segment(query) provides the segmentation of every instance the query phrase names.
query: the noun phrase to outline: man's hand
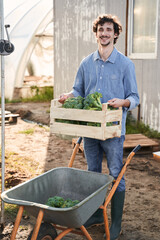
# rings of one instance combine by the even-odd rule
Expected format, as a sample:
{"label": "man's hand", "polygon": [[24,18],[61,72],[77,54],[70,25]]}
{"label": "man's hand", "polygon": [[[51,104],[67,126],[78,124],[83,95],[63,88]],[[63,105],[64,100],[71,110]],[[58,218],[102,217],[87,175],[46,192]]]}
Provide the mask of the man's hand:
{"label": "man's hand", "polygon": [[110,100],[108,100],[109,105],[115,108],[122,107],[129,107],[130,105],[130,101],[128,99],[124,99],[114,98]]}
{"label": "man's hand", "polygon": [[60,96],[58,101],[62,104],[64,104],[65,100],[69,98],[69,97],[73,97],[75,96],[71,93],[64,93],[61,95]]}

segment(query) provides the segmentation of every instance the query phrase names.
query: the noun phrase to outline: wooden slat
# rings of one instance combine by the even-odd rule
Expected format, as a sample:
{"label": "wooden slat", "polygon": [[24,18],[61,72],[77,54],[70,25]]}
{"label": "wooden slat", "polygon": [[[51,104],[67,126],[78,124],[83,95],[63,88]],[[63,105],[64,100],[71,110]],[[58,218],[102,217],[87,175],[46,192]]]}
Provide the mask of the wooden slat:
{"label": "wooden slat", "polygon": [[[6,113],[5,118],[15,117],[18,117],[20,115],[18,114],[7,114]],[[1,116],[0,114],[0,118],[1,120]]]}
{"label": "wooden slat", "polygon": [[113,125],[115,126],[111,126],[105,127],[105,132],[104,139],[116,137],[120,137],[121,135],[121,126],[119,125]]}
{"label": "wooden slat", "polygon": [[[12,113],[9,111],[5,111],[5,115],[8,114]],[[1,112],[2,112],[0,108],[0,114],[1,116]]]}
{"label": "wooden slat", "polygon": [[87,133],[87,137],[104,140],[107,138],[119,137],[121,134],[121,129],[118,125],[106,127],[104,132],[103,128],[99,127],[87,126],[71,124],[68,124],[56,122],[53,125],[51,122],[50,127],[51,131],[58,134],[63,134],[73,136],[77,136],[77,137],[81,136],[82,137],[86,137],[86,133]]}
{"label": "wooden slat", "polygon": [[106,121],[104,122],[108,122],[121,121],[122,117],[122,110],[121,109],[119,110],[114,110],[106,111],[106,120],[105,118]]}
{"label": "wooden slat", "polygon": [[102,139],[103,138],[101,128],[89,126],[78,125],[72,124],[68,124],[55,122],[53,125],[51,122],[50,126],[51,132],[53,132],[59,134],[63,134],[73,136],[77,136],[77,137],[81,136],[82,137],[86,136],[86,130],[87,132],[87,136],[89,137],[93,137],[98,139]]}
{"label": "wooden slat", "polygon": [[101,111],[95,111],[89,110],[91,111],[79,109],[75,109],[57,108],[53,108],[51,111],[51,118],[57,119],[61,119],[74,120],[81,121],[98,122],[104,122],[105,117],[105,113]]}
{"label": "wooden slat", "polygon": [[137,146],[139,144],[143,147],[148,147],[146,146],[150,147],[157,146],[160,145],[155,141],[147,137],[142,134],[127,134],[125,138],[124,147],[125,148],[129,148]]}

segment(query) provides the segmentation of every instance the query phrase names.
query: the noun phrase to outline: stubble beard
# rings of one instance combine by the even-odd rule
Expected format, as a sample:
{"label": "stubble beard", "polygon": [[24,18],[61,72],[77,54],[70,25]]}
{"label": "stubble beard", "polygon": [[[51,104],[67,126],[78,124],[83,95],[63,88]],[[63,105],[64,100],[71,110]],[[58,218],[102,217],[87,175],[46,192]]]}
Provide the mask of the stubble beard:
{"label": "stubble beard", "polygon": [[106,47],[111,44],[110,40],[109,42],[105,44],[101,43],[101,46]]}
{"label": "stubble beard", "polygon": [[[104,47],[106,47],[111,44],[111,41],[110,41],[107,43],[101,43],[99,40],[100,45]],[[104,37],[100,38],[103,39],[103,38]]]}

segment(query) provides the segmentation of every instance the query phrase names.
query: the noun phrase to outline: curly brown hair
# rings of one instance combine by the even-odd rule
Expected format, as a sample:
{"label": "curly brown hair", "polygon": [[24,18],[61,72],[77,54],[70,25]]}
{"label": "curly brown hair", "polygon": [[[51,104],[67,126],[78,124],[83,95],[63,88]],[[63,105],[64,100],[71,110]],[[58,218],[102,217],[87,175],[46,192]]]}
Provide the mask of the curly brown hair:
{"label": "curly brown hair", "polygon": [[109,14],[103,14],[105,15],[101,15],[97,17],[93,23],[93,32],[97,33],[95,32],[97,32],[98,25],[102,25],[107,22],[109,22],[113,23],[114,28],[114,32],[117,36],[118,37],[114,38],[114,44],[116,43],[118,38],[120,34],[121,31],[122,33],[122,26],[117,16]]}

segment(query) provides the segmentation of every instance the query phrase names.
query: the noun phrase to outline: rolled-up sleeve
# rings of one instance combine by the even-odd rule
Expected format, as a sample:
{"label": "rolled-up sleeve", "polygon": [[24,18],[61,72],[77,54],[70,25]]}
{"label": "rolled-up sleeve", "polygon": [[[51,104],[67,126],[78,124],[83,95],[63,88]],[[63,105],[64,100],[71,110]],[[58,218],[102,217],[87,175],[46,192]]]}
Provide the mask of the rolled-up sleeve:
{"label": "rolled-up sleeve", "polygon": [[137,86],[135,71],[135,67],[133,63],[134,62],[130,62],[127,66],[124,73],[124,79],[125,99],[128,99],[130,102],[130,107],[128,108],[124,108],[127,110],[131,110],[135,108],[139,103],[139,96]]}

